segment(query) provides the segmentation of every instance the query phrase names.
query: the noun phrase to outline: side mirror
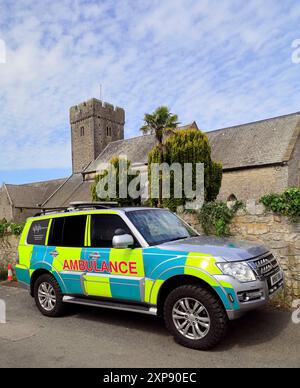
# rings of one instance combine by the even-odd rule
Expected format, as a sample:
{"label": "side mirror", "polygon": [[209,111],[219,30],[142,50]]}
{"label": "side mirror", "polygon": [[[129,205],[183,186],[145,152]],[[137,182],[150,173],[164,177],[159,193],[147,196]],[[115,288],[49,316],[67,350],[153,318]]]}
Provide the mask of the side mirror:
{"label": "side mirror", "polygon": [[127,248],[134,245],[134,240],[131,234],[123,234],[121,235],[115,235],[113,238],[112,242],[113,248],[117,248],[119,249],[124,248],[122,249]]}

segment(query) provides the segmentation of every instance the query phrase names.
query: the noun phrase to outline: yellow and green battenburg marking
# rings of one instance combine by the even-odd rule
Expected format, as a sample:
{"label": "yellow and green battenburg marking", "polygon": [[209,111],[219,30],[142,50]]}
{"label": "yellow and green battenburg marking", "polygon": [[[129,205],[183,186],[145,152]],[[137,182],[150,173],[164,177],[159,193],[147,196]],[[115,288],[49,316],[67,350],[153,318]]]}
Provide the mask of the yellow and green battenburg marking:
{"label": "yellow and green battenburg marking", "polygon": [[[220,270],[216,265],[216,260],[212,255],[193,252],[176,251],[155,247],[131,249],[91,248],[91,215],[87,213],[87,217],[83,248],[70,248],[54,247],[58,254],[54,259],[50,254],[47,246],[52,219],[50,219],[46,236],[46,246],[34,246],[26,244],[26,239],[30,226],[30,222],[26,223],[20,242],[19,251],[20,264],[16,266],[18,278],[25,283],[30,283],[30,278],[35,270],[43,268],[53,273],[65,294],[81,294],[100,297],[122,299],[148,303],[153,305],[157,304],[160,290],[165,281],[174,276],[181,275],[189,275],[200,279],[213,288],[223,302],[226,309],[239,309],[237,302],[229,303],[228,292],[235,296],[232,285],[227,282],[217,280],[214,276],[222,274]],[[85,260],[90,260],[90,254],[95,251],[99,252],[99,258],[95,259],[99,267],[104,260],[109,271],[101,273],[80,271],[80,269],[71,271],[64,267],[65,262]],[[117,212],[105,211],[101,214],[115,214]],[[121,270],[130,267],[130,273]],[[109,265],[110,263],[119,265]]]}

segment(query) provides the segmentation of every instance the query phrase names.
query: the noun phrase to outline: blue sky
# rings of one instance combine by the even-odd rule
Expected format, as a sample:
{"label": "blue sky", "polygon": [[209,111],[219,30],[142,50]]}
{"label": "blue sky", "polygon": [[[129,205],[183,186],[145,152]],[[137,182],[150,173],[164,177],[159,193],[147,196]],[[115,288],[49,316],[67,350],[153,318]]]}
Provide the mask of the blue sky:
{"label": "blue sky", "polygon": [[292,61],[292,43],[300,37],[300,1],[254,0],[246,2],[242,0],[84,0],[26,0],[18,1],[2,0],[0,4],[0,41],[6,45],[6,63],[0,63],[0,182],[20,183],[66,176],[70,173],[70,146],[69,107],[91,97],[99,97],[99,85],[102,84],[104,100],[126,109],[126,137],[137,136],[144,113],[153,111],[158,105],[167,105],[179,118],[182,124],[196,120],[199,127],[205,131],[289,113],[300,110],[300,64]]}

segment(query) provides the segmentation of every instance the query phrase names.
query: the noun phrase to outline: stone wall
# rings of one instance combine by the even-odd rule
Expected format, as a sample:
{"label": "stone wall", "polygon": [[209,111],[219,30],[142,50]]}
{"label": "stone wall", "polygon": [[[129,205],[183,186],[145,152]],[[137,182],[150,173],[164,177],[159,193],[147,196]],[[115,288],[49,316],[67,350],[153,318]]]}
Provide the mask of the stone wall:
{"label": "stone wall", "polygon": [[0,237],[0,272],[8,270],[7,269],[7,265],[11,263],[14,267],[16,260],[16,256],[18,247],[19,237],[12,235],[5,235],[4,237]]}
{"label": "stone wall", "polygon": [[243,169],[245,170],[229,171],[223,171],[222,184],[218,198],[222,200],[227,201],[230,195],[234,194],[238,200],[245,201],[250,198],[258,199],[271,192],[283,192],[288,186],[288,180],[289,170],[287,165],[285,166],[275,166]]}
{"label": "stone wall", "polygon": [[294,224],[290,223],[286,217],[279,216],[272,213],[265,213],[263,205],[248,201],[247,205],[246,212],[240,212],[235,218],[232,224],[231,229],[233,236],[261,243],[268,247],[279,260],[282,267],[286,274],[285,293],[285,300],[289,305],[295,299],[300,298],[300,223]]}
{"label": "stone wall", "polygon": [[[232,236],[239,239],[253,241],[265,245],[279,260],[281,265],[285,272],[286,277],[284,297],[284,300],[289,306],[294,299],[300,299],[300,223],[295,224],[291,224],[287,218],[276,215],[271,212],[266,212],[263,204],[258,204],[253,200],[248,200],[246,204],[246,209],[239,211],[233,220],[230,228]],[[180,215],[202,234],[202,231],[196,216],[191,214]]]}

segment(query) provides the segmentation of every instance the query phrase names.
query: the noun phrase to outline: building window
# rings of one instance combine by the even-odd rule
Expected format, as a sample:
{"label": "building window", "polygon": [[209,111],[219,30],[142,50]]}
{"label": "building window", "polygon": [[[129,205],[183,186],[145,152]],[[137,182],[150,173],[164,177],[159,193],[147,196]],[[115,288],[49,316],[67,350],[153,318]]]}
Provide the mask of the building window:
{"label": "building window", "polygon": [[80,136],[84,136],[84,127],[81,127],[80,130]]}
{"label": "building window", "polygon": [[107,136],[112,136],[112,131],[111,127],[106,126],[108,127],[106,127],[106,132]]}

